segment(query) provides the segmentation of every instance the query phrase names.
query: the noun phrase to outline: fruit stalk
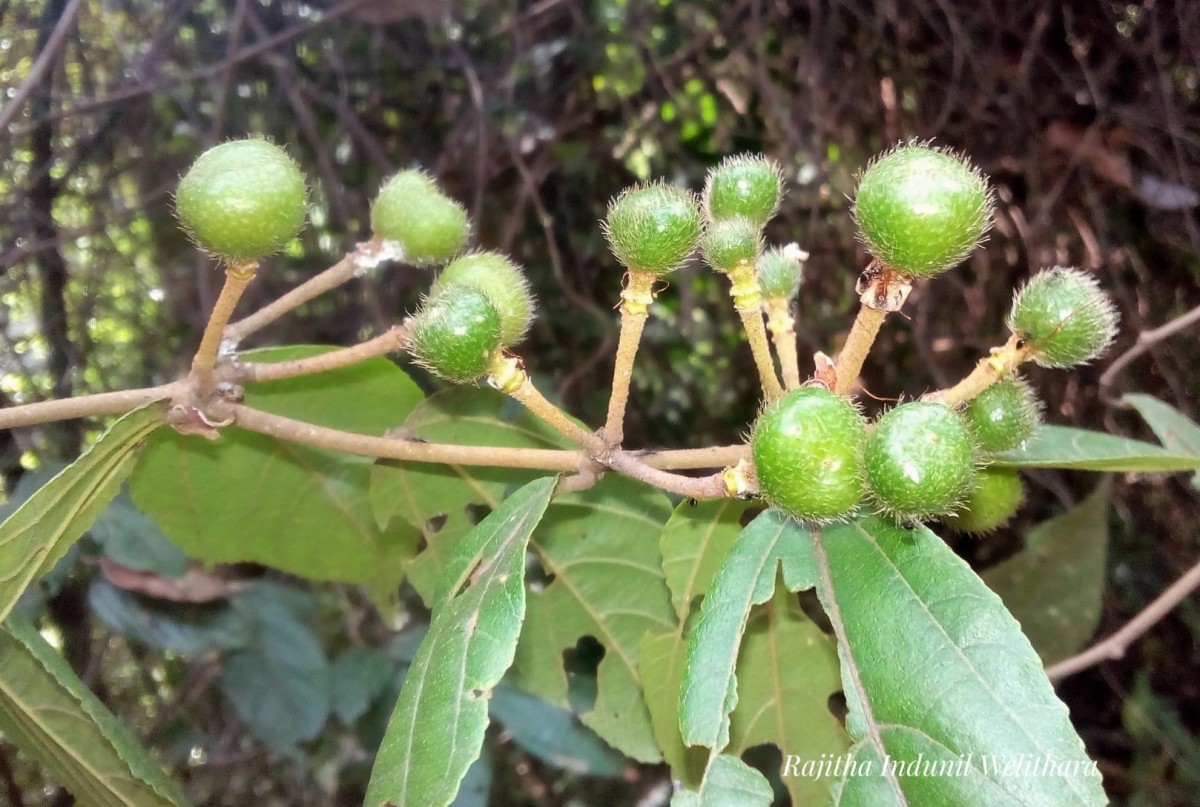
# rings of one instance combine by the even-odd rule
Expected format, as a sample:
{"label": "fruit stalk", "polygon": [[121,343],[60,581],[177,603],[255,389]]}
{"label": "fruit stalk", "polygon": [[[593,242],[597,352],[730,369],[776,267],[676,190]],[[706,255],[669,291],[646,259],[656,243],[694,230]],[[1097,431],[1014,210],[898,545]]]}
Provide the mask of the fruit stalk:
{"label": "fruit stalk", "polygon": [[954,407],[972,400],[985,389],[1011,374],[1018,366],[1029,358],[1029,350],[1018,336],[1013,335],[1005,345],[991,349],[989,356],[981,359],[972,372],[952,387],[930,393],[922,397],[922,400],[940,403]]}
{"label": "fruit stalk", "polygon": [[776,400],[784,394],[776,373],[762,313],[762,298],[756,263],[742,262],[728,272],[731,282],[730,295],[745,329],[759,375],[764,397],[768,402]]}
{"label": "fruit stalk", "polygon": [[767,323],[780,363],[785,390],[797,389],[801,382],[799,374],[798,357],[794,327],[794,320],[791,314],[789,300],[781,297],[770,297],[764,299],[763,307],[767,316]]}
{"label": "fruit stalk", "polygon": [[493,361],[487,377],[488,384],[514,399],[549,426],[572,442],[582,447],[592,456],[607,454],[608,447],[602,439],[574,421],[566,413],[543,396],[532,383],[519,358],[499,352]]}
{"label": "fruit stalk", "polygon": [[836,392],[840,395],[848,395],[851,390],[872,347],[889,310],[877,308],[863,301],[836,364]]}
{"label": "fruit stalk", "polygon": [[650,306],[654,299],[653,284],[658,279],[656,275],[631,269],[621,294],[620,315],[620,331],[611,392],[606,421],[602,431],[602,439],[612,446],[619,446],[623,440],[623,425],[634,365]]}
{"label": "fruit stalk", "polygon": [[211,313],[200,344],[192,361],[192,374],[198,386],[203,390],[213,385],[213,371],[216,365],[225,327],[243,293],[255,276],[258,266],[257,260],[243,263],[228,264],[225,270],[225,281],[216,303]]}
{"label": "fruit stalk", "polygon": [[398,325],[375,337],[357,345],[306,358],[280,362],[261,362],[240,364],[237,369],[237,380],[244,382],[259,382],[277,380],[325,372],[359,363],[371,358],[407,349],[408,329],[405,325]]}

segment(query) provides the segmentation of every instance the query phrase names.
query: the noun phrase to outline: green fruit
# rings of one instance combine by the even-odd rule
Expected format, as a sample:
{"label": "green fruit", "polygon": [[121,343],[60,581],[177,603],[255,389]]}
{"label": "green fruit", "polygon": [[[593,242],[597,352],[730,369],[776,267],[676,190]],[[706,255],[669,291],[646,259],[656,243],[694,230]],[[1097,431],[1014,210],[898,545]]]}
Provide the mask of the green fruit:
{"label": "green fruit", "polygon": [[659,182],[629,188],[611,202],[603,227],[611,250],[623,266],[631,270],[656,275],[665,274],[675,269],[695,251],[701,235],[701,219],[694,195],[688,191]]}
{"label": "green fruit", "polygon": [[854,202],[854,214],[866,249],[883,264],[905,275],[916,278],[932,277],[962,262],[982,240],[990,227],[993,202],[992,193],[980,172],[960,157],[946,151],[912,143],[896,147],[872,162],[861,177]]}
{"label": "green fruit", "polygon": [[1100,355],[1111,342],[1116,332],[1117,314],[1111,301],[1092,276],[1073,268],[1056,267],[1036,273],[1015,296],[1008,323],[1010,330],[1026,343],[1035,362],[1045,367],[1064,368],[1088,362]]}
{"label": "green fruit", "polygon": [[428,299],[424,307],[412,319],[409,337],[409,349],[417,362],[437,375],[456,383],[473,383],[486,375],[500,346],[502,325],[500,314],[484,293],[473,288],[455,285]]}
{"label": "green fruit", "polygon": [[976,448],[972,434],[963,419],[949,407],[932,402],[911,402],[893,408],[880,418],[867,441],[864,456],[868,486],[883,509],[898,518],[919,519],[951,512],[960,504],[971,490],[976,472]]}
{"label": "green fruit", "polygon": [[227,262],[250,262],[278,251],[300,231],[306,216],[307,190],[303,174],[283,150],[263,139],[245,139],[225,143],[207,150],[196,160],[180,182],[175,199],[177,213],[186,230],[203,249]]}
{"label": "green fruit", "polygon": [[705,209],[710,219],[715,221],[736,216],[746,217],[760,230],[778,209],[782,193],[782,181],[781,170],[775,162],[760,155],[739,155],[727,158],[719,165],[709,171],[703,195]]}
{"label": "green fruit", "polygon": [[706,261],[715,269],[722,272],[731,272],[741,264],[755,264],[762,246],[760,230],[748,219],[742,216],[736,216],[710,222],[704,234],[702,243]]}
{"label": "green fruit", "polygon": [[507,257],[497,252],[473,252],[457,258],[445,267],[432,285],[431,294],[435,295],[450,285],[466,285],[484,293],[501,316],[501,347],[508,347],[520,342],[527,330],[532,318],[535,306],[525,275],[521,268]]}
{"label": "green fruit", "polygon": [[819,522],[841,518],[853,511],[862,498],[862,449],[866,434],[862,416],[849,400],[821,387],[806,387],[789,392],[765,410],[754,425],[750,442],[757,478],[764,500],[796,518]]}
{"label": "green fruit", "polygon": [[372,208],[372,227],[376,236],[395,243],[402,252],[401,260],[414,266],[425,266],[445,263],[463,248],[469,235],[470,225],[465,208],[442,192],[432,179],[422,172],[413,169],[400,172],[384,183]]}
{"label": "green fruit", "polygon": [[760,286],[763,297],[792,299],[798,291],[801,281],[805,253],[794,244],[783,247],[773,247],[761,253],[758,263],[760,274]]}
{"label": "green fruit", "polygon": [[998,452],[1015,448],[1030,437],[1038,427],[1041,419],[1041,406],[1036,394],[1027,382],[1019,377],[1002,380],[986,388],[967,405],[964,414],[976,437],[980,448],[988,452]]}
{"label": "green fruit", "polygon": [[991,531],[1004,525],[1015,515],[1022,501],[1024,493],[1020,476],[1015,469],[990,467],[980,470],[975,487],[969,495],[962,510],[944,517],[942,522],[959,532],[977,534]]}

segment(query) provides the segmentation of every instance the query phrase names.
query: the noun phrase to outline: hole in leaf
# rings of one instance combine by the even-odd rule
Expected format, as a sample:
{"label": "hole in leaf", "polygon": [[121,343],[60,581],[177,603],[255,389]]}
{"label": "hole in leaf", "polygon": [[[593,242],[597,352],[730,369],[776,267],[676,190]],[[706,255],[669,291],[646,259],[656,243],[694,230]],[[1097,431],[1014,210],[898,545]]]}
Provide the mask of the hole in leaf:
{"label": "hole in leaf", "polygon": [[480,699],[484,694],[484,690],[476,688],[472,690],[469,694],[470,698],[474,700]]}
{"label": "hole in leaf", "polygon": [[830,695],[827,701],[827,707],[829,711],[842,726],[844,729],[848,712],[848,705],[844,692],[839,691]]}
{"label": "hole in leaf", "polygon": [[418,541],[417,550],[418,554],[425,551],[429,547],[428,541],[424,533],[422,533]]}
{"label": "hole in leaf", "polygon": [[814,589],[807,589],[798,592],[797,599],[800,607],[807,618],[811,621],[825,634],[832,635],[833,631],[831,623],[824,611]]}
{"label": "hole in leaf", "polygon": [[762,507],[751,507],[742,513],[739,519],[739,526],[745,527],[767,508]]}
{"label": "hole in leaf", "polygon": [[528,550],[525,557],[525,574],[528,587],[532,592],[541,592],[554,581],[555,575],[547,571],[542,563],[540,555],[536,551]]}
{"label": "hole in leaf", "polygon": [[492,508],[485,504],[476,504],[472,503],[465,506],[465,514],[472,525],[477,525],[492,512]]}
{"label": "hole in leaf", "polygon": [[605,647],[592,636],[586,635],[578,640],[574,647],[567,648],[562,652],[564,670],[568,681],[568,699],[574,711],[579,714],[590,711],[594,708],[597,695],[597,669],[606,652]]}
{"label": "hole in leaf", "polygon": [[454,595],[455,598],[461,596],[474,582],[480,571],[482,564],[482,560],[477,560],[471,570],[469,574],[465,575]]}
{"label": "hole in leaf", "polygon": [[426,523],[426,531],[433,534],[440,532],[444,527],[448,519],[448,515],[443,513],[434,516],[428,519]]}
{"label": "hole in leaf", "polygon": [[780,775],[784,759],[783,754],[777,746],[771,743],[767,743],[746,749],[741,755],[741,759],[748,765],[760,771],[771,785],[774,792],[772,807],[790,807],[793,803],[781,779]]}

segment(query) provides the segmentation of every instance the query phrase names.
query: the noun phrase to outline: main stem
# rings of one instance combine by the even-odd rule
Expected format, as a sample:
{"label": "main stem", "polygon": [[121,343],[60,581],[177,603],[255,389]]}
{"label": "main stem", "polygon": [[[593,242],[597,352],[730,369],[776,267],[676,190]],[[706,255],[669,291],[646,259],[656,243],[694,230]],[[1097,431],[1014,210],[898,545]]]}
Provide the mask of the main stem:
{"label": "main stem", "polygon": [[767,315],[767,325],[780,362],[784,386],[788,391],[798,388],[801,383],[799,372],[798,356],[794,326],[794,320],[791,314],[789,299],[782,297],[764,297],[763,308]]}
{"label": "main stem", "polygon": [[621,292],[620,319],[620,331],[610,398],[606,421],[601,433],[602,437],[609,445],[618,446],[623,442],[624,417],[627,406],[635,359],[639,348],[650,305],[654,300],[653,286],[658,276],[632,269],[628,272],[625,287]]}
{"label": "main stem", "polygon": [[860,308],[846,341],[836,363],[836,384],[835,391],[840,395],[848,395],[858,378],[862,368],[888,312],[863,303]]}
{"label": "main stem", "polygon": [[768,402],[782,397],[783,389],[777,377],[763,318],[761,290],[757,265],[751,262],[743,262],[728,273],[731,281],[730,294],[747,335],[759,376],[764,396]]}
{"label": "main stem", "polygon": [[225,281],[210,316],[199,346],[192,362],[192,374],[199,388],[212,387],[212,381],[225,328],[237,304],[250,282],[254,279],[258,266],[257,260],[245,263],[231,264],[225,268]]}

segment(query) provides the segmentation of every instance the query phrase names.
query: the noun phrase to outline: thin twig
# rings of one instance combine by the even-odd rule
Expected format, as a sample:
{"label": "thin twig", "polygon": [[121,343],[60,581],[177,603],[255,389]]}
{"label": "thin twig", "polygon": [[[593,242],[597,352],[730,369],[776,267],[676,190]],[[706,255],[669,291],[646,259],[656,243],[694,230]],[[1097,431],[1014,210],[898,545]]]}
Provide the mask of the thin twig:
{"label": "thin twig", "polygon": [[1200,586],[1200,562],[1198,562],[1117,632],[1084,651],[1047,668],[1046,673],[1051,680],[1059,680],[1103,661],[1121,658],[1131,644],[1162,619],[1181,602]]}
{"label": "thin twig", "polygon": [[254,278],[258,265],[256,261],[251,263],[230,265],[225,270],[225,280],[218,298],[211,313],[199,346],[192,361],[192,373],[199,387],[205,388],[210,386],[220,350],[224,330],[245,290]]}
{"label": "thin twig", "polygon": [[72,398],[45,401],[0,409],[0,429],[10,429],[72,419],[124,414],[150,402],[172,399],[186,389],[185,382],[174,382],[166,385],[81,396]]}
{"label": "thin twig", "polygon": [[789,299],[782,297],[764,298],[763,308],[767,316],[767,323],[779,360],[785,389],[790,390],[798,388],[801,383],[799,372],[798,355],[794,322],[790,309]]}
{"label": "thin twig", "polygon": [[384,333],[358,345],[306,358],[280,362],[262,362],[242,363],[237,370],[238,380],[245,382],[263,382],[290,378],[324,372],[352,365],[367,359],[405,350],[409,332],[406,326],[395,326]]}
{"label": "thin twig", "polygon": [[759,377],[765,401],[774,401],[783,395],[783,388],[779,382],[771,352],[763,319],[761,291],[758,266],[752,262],[743,262],[728,273],[731,282],[730,293],[746,334]]}
{"label": "thin twig", "polygon": [[9,102],[0,112],[0,131],[6,131],[33,89],[38,86],[59,55],[61,48],[82,4],[81,0],[71,0],[60,16],[44,47],[19,87],[12,91]]}
{"label": "thin twig", "polygon": [[1029,350],[1017,336],[1013,335],[1003,347],[992,348],[989,356],[981,359],[971,373],[952,387],[926,394],[921,400],[940,403],[954,407],[974,399],[985,389],[1009,375],[1029,357]]}
{"label": "thin twig", "polygon": [[881,327],[889,311],[871,306],[864,303],[860,307],[844,346],[838,357],[836,367],[836,392],[840,395],[848,395],[853,388]]}
{"label": "thin twig", "polygon": [[537,417],[572,442],[581,446],[592,456],[599,456],[608,453],[608,446],[602,438],[578,423],[565,412],[546,398],[533,384],[518,357],[500,353],[494,360],[487,379],[490,385],[516,400]]}
{"label": "thin twig", "polygon": [[1133,361],[1150,350],[1160,342],[1184,330],[1200,321],[1200,306],[1197,307],[1157,328],[1141,332],[1134,345],[1115,359],[1099,378],[1099,388],[1102,398],[1111,403],[1110,389],[1117,376]]}
{"label": "thin twig", "polygon": [[609,404],[605,425],[602,432],[604,439],[614,446],[620,445],[623,440],[624,417],[627,405],[634,364],[647,318],[649,306],[653,301],[653,286],[657,276],[632,269],[627,276],[625,288],[621,291],[620,331]]}

